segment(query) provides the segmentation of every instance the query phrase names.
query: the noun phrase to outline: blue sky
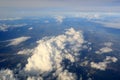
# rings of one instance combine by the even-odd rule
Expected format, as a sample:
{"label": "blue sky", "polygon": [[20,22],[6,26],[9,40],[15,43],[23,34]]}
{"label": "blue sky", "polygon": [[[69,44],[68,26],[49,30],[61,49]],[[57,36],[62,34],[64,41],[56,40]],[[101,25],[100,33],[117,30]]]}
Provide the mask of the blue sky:
{"label": "blue sky", "polygon": [[48,14],[61,14],[73,12],[120,12],[120,0],[0,0],[0,16],[6,16],[4,17],[13,16],[25,16],[29,15],[30,16]]}

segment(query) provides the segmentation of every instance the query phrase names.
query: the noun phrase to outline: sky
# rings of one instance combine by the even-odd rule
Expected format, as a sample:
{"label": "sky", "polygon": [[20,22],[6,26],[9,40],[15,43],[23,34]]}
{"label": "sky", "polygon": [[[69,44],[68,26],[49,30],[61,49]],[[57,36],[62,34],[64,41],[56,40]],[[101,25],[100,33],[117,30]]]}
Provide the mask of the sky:
{"label": "sky", "polygon": [[120,12],[120,0],[0,0],[0,16],[26,16],[30,15],[29,16],[50,14],[62,14],[74,12]]}

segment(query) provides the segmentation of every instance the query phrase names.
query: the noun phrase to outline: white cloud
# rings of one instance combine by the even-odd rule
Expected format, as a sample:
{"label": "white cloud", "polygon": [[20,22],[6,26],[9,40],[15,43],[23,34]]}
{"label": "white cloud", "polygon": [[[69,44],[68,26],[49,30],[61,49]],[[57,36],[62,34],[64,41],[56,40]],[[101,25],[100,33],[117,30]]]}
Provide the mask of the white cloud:
{"label": "white cloud", "polygon": [[29,27],[28,30],[32,30],[33,28],[34,27]]}
{"label": "white cloud", "polygon": [[63,16],[55,16],[56,21],[60,23],[62,23],[65,17]]}
{"label": "white cloud", "polygon": [[[44,76],[49,73],[49,72],[53,70],[56,71],[51,75],[57,78],[57,80],[76,80],[77,78],[76,74],[69,71],[69,70],[63,68],[65,67],[61,65],[62,61],[62,60],[66,59],[70,60],[71,63],[76,62],[78,58],[77,58],[78,56],[76,55],[80,55],[79,50],[81,50],[83,47],[83,43],[85,42],[83,38],[82,32],[80,31],[76,31],[75,29],[72,28],[68,29],[67,29],[65,33],[62,34],[57,36],[47,37],[44,38],[36,42],[39,44],[33,49],[25,49],[21,51],[20,51],[16,54],[23,54],[28,55],[30,54],[32,56],[27,59],[27,61],[28,61],[23,70],[19,71],[18,77],[21,73],[26,80],[43,80],[43,76]],[[113,63],[111,62],[116,62],[118,59],[116,57],[106,56],[106,58],[102,61],[104,62],[89,62],[87,56],[84,61],[80,63],[80,66],[85,66],[90,65],[92,69],[93,68],[101,70],[106,70],[108,64]],[[10,70],[1,70],[0,72],[0,76],[3,75],[5,76],[3,80],[6,80],[8,78],[10,80],[16,80],[12,71]],[[23,41],[25,41],[31,37],[21,37],[19,38],[18,38],[11,40],[16,42],[12,43],[11,41],[12,44],[17,45],[21,43],[21,39],[23,43]],[[104,43],[105,46],[110,47],[111,47],[111,43]],[[6,75],[11,75],[8,77],[6,77]],[[21,64],[17,65],[20,66],[21,66]],[[20,42],[19,40],[20,38]],[[103,49],[102,51],[104,51]]]}
{"label": "white cloud", "polygon": [[116,57],[106,56],[106,57],[105,61],[110,62],[117,62],[118,59]]}
{"label": "white cloud", "polygon": [[29,80],[43,80],[43,78],[41,77],[30,77],[30,76],[26,79]]}
{"label": "white cloud", "polygon": [[98,63],[92,62],[90,63],[92,68],[103,70],[105,70],[107,66],[107,63],[105,62],[100,62]]}
{"label": "white cloud", "polygon": [[3,24],[1,25],[0,26],[0,31],[7,31],[7,30],[9,27],[7,25]]}
{"label": "white cloud", "polygon": [[73,73],[71,73],[66,70],[62,71],[64,72],[59,73],[57,80],[76,80],[76,75]]}
{"label": "white cloud", "polygon": [[110,47],[114,44],[111,42],[106,42],[103,44],[107,47]]}
{"label": "white cloud", "polygon": [[23,50],[18,52],[17,54],[21,54],[30,55],[33,51],[33,49],[25,49]]}
{"label": "white cloud", "polygon": [[104,47],[102,48],[98,51],[94,52],[97,54],[100,54],[112,52],[113,50],[111,48],[107,47]]}
{"label": "white cloud", "polygon": [[37,41],[38,45],[34,50],[32,54],[33,54],[32,56],[28,58],[28,63],[26,64],[24,69],[25,71],[26,72],[30,74],[38,75],[45,72],[49,72],[53,70],[57,70],[62,67],[60,63],[61,63],[63,59],[67,59],[71,61],[72,62],[74,62],[76,60],[75,56],[81,48],[81,47],[84,42],[83,36],[81,31],[76,31],[72,28],[71,28],[67,30],[64,34],[56,36],[43,38],[42,40]]}
{"label": "white cloud", "polygon": [[114,50],[110,47],[114,44],[111,42],[106,42],[102,44],[105,46],[99,49],[99,50],[94,53],[98,54],[102,54],[112,52]]}
{"label": "white cloud", "polygon": [[22,36],[24,37],[20,37],[13,39],[7,41],[9,41],[11,42],[7,45],[9,46],[13,46],[11,45],[15,46],[18,45],[23,42],[31,38],[32,37],[28,37]]}
{"label": "white cloud", "polygon": [[16,80],[14,76],[13,71],[9,70],[10,69],[6,69],[4,70],[0,70],[0,80]]}
{"label": "white cloud", "polygon": [[90,65],[91,67],[97,69],[102,70],[106,70],[108,64],[113,63],[111,62],[116,62],[118,59],[116,57],[106,56],[106,57],[103,62],[97,62],[99,63],[91,62]]}
{"label": "white cloud", "polygon": [[71,61],[71,62],[75,62],[75,57],[69,53],[66,53],[65,56],[65,58]]}

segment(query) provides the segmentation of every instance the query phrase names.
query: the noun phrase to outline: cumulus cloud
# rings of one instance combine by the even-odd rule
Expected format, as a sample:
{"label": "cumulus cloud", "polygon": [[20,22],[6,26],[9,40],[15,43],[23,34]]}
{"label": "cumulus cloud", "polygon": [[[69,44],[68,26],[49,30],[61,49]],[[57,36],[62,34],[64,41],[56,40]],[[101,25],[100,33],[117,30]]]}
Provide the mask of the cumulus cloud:
{"label": "cumulus cloud", "polygon": [[96,54],[99,54],[108,53],[114,50],[110,49],[112,48],[106,47],[101,48],[99,51],[96,51]]}
{"label": "cumulus cloud", "polygon": [[0,79],[3,80],[16,80],[14,76],[14,74],[12,70],[6,69],[4,70],[0,70]]}
{"label": "cumulus cloud", "polygon": [[26,79],[29,80],[43,80],[43,78],[41,77],[30,77],[30,76]]}
{"label": "cumulus cloud", "polygon": [[65,17],[63,16],[55,16],[56,21],[60,23],[62,23]]}
{"label": "cumulus cloud", "polygon": [[105,46],[101,48],[97,51],[94,53],[99,54],[108,53],[113,51],[111,47],[113,44],[112,42],[105,42],[103,45]]}
{"label": "cumulus cloud", "polygon": [[31,38],[32,37],[28,37],[22,36],[24,37],[20,37],[13,39],[7,41],[9,41],[11,42],[7,45],[9,46],[13,46],[11,45],[15,46],[18,45],[23,42]]}
{"label": "cumulus cloud", "polygon": [[[44,78],[44,76],[49,75],[49,71],[50,72],[52,73],[52,77],[54,77],[58,80],[75,80],[77,79],[77,75],[75,73],[71,72],[63,67],[65,66],[63,65],[62,64],[63,60],[67,59],[68,60],[72,63],[77,62],[78,58],[78,55],[80,55],[79,51],[82,49],[84,44],[82,43],[85,43],[84,38],[82,32],[83,31],[76,31],[75,29],[71,28],[69,29],[67,29],[63,34],[55,36],[48,37],[44,37],[44,38],[38,41],[37,42],[38,45],[35,48],[31,49],[24,49],[18,52],[17,54],[21,54],[30,55],[27,60],[27,62],[22,70],[18,72],[18,76],[22,74],[25,79],[28,80],[43,80]],[[86,66],[90,65],[91,68],[102,70],[106,70],[109,63],[114,63],[118,60],[116,57],[106,56],[106,58],[101,62],[93,62],[95,61],[90,62],[86,56],[83,61],[84,62],[79,63],[81,67],[82,66]],[[0,76],[5,76],[1,78],[4,80],[8,80],[6,79],[13,80],[17,80],[14,77],[13,71],[12,71],[8,69],[4,70],[1,70],[0,72]],[[23,42],[24,41],[28,40],[31,37],[19,37],[21,38],[12,39],[11,42],[12,45],[17,45]],[[111,47],[112,43],[108,42],[107,42],[103,44],[107,47]],[[102,53],[102,51],[106,52],[103,50],[101,50]],[[20,63],[18,66],[21,65]],[[13,40],[13,44],[12,42]],[[91,44],[90,42],[89,44]]]}
{"label": "cumulus cloud", "polygon": [[105,61],[110,62],[116,62],[118,59],[116,57],[106,56],[106,57]]}
{"label": "cumulus cloud", "polygon": [[105,70],[107,66],[107,63],[105,62],[100,62],[98,63],[92,62],[90,63],[92,68],[103,70]]}
{"label": "cumulus cloud", "polygon": [[76,31],[72,28],[71,28],[67,30],[66,31],[64,34],[56,36],[43,38],[42,40],[37,41],[38,45],[34,50],[32,54],[33,54],[32,56],[27,59],[28,63],[26,64],[24,69],[27,73],[36,75],[41,74],[47,72],[49,72],[53,70],[57,70],[62,67],[61,64],[62,60],[67,59],[71,61],[72,62],[74,62],[76,59],[75,55],[77,55],[79,51],[81,48],[81,47],[84,42],[83,36],[81,31]]}
{"label": "cumulus cloud", "polygon": [[106,57],[103,62],[97,62],[99,63],[93,62],[90,63],[91,67],[97,69],[102,70],[106,70],[108,64],[113,63],[111,62],[116,62],[118,59],[116,57],[106,56]]}
{"label": "cumulus cloud", "polygon": [[65,70],[59,74],[57,80],[76,80],[76,75],[75,74],[68,71],[69,70]]}

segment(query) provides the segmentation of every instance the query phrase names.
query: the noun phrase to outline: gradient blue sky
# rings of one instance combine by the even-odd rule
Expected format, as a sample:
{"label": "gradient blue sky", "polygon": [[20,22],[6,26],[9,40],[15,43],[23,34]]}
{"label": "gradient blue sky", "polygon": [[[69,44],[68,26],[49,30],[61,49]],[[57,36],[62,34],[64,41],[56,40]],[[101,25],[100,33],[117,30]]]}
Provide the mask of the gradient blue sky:
{"label": "gradient blue sky", "polygon": [[61,14],[75,12],[120,12],[120,0],[0,0],[0,17],[2,16],[6,17],[11,16],[29,16],[50,14]]}

